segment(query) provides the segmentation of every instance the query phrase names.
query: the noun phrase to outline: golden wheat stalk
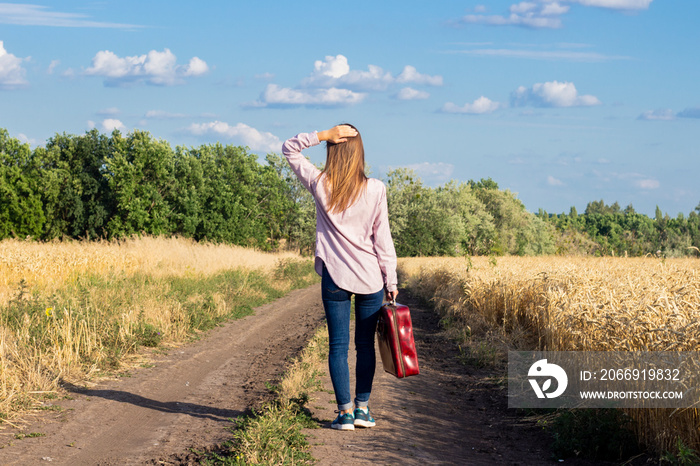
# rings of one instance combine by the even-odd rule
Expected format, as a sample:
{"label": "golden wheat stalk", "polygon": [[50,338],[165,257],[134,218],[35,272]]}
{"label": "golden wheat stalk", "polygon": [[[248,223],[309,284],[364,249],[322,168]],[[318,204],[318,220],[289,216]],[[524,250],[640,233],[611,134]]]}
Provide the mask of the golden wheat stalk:
{"label": "golden wheat stalk", "polygon": [[[423,297],[432,301],[440,313],[450,321],[456,334],[475,336],[499,348],[503,355],[509,349],[571,351],[700,351],[700,337],[697,330],[700,320],[700,262],[694,259],[555,257],[503,257],[494,262],[485,257],[470,258],[406,258],[398,260],[401,280]],[[660,451],[671,449],[677,437],[696,450],[700,449],[700,411],[696,408],[673,412],[666,410],[630,410],[640,439]]]}

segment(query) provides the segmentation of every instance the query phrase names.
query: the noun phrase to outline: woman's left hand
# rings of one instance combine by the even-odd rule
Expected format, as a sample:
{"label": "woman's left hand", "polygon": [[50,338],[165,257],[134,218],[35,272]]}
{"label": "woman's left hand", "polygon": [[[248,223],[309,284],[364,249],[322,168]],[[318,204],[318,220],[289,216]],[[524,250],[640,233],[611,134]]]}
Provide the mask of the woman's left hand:
{"label": "woman's left hand", "polygon": [[355,129],[348,125],[338,125],[328,130],[322,131],[317,134],[319,141],[329,141],[335,144],[346,142],[350,138],[357,136],[358,133]]}

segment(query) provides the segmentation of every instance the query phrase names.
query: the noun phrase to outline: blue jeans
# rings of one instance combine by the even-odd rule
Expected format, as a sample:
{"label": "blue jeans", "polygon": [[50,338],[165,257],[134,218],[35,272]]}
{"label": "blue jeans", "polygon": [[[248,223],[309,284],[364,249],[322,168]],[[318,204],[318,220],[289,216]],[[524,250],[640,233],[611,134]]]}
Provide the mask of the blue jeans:
{"label": "blue jeans", "polygon": [[[322,297],[329,333],[329,370],[339,410],[351,409],[353,404],[351,399],[348,360],[351,301],[352,293],[337,287],[324,266],[322,276]],[[379,311],[383,303],[384,291],[380,290],[371,294],[355,294],[355,344],[357,353],[356,374],[356,391],[355,406],[360,407],[368,406],[376,364],[374,341]]]}

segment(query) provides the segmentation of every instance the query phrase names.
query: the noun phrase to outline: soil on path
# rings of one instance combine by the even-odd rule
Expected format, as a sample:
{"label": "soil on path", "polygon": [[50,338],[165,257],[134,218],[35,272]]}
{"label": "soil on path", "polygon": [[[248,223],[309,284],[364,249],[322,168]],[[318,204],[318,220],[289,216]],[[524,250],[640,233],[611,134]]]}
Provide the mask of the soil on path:
{"label": "soil on path", "polygon": [[206,450],[231,438],[225,428],[231,426],[231,420],[270,395],[265,384],[281,375],[289,357],[298,354],[324,319],[319,284],[305,289],[293,291],[285,297],[255,309],[254,315],[230,322],[209,332],[200,341],[172,350],[153,361],[155,367],[134,370],[129,377],[103,382],[92,388],[68,386],[72,399],[53,403],[63,410],[53,417],[42,416],[33,424],[23,428],[24,433],[37,432],[45,436],[7,441],[13,434],[7,431],[0,438],[0,465],[33,465],[46,463],[68,465],[185,464],[190,462],[191,450]]}

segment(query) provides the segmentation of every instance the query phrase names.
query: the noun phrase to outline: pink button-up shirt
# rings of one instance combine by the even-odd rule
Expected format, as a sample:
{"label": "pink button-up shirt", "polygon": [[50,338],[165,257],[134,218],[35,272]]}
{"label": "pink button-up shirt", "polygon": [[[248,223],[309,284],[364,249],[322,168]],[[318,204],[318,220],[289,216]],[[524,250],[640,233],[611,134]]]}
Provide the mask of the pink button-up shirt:
{"label": "pink button-up shirt", "polygon": [[324,262],[333,281],[341,288],[353,293],[364,294],[374,293],[385,287],[387,291],[397,290],[396,254],[389,226],[386,193],[386,188],[380,180],[369,178],[364,192],[355,203],[340,213],[329,213],[327,208],[328,198],[324,185],[325,175],[318,169],[300,153],[304,149],[319,144],[317,133],[301,133],[285,142],[282,147],[282,151],[294,172],[307,190],[311,192],[315,200],[317,220],[316,234],[315,270],[321,276]]}

